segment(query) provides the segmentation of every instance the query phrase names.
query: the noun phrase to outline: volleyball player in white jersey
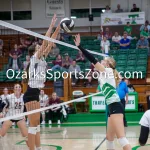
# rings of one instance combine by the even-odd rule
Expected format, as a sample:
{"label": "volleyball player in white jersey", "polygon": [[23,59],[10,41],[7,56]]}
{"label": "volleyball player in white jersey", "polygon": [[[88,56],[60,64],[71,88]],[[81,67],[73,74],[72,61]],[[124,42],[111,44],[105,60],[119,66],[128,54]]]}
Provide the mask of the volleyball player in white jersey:
{"label": "volleyball player in white jersey", "polygon": [[9,105],[8,100],[9,96],[8,92],[8,88],[4,88],[3,91],[3,93],[0,97],[0,113],[1,113],[0,117],[4,117],[5,113],[6,113],[6,109],[8,106]]}
{"label": "volleyball player in white jersey", "polygon": [[[9,105],[8,109],[7,110],[6,116],[4,117],[14,116],[16,115],[24,112],[24,108],[23,95],[21,92],[21,90],[22,90],[20,85],[19,84],[15,84],[14,87],[14,93],[9,95],[8,99]],[[4,122],[0,131],[0,135],[1,137],[5,136],[5,135],[10,127],[13,125],[11,124],[15,122],[19,128],[23,137],[25,137],[26,141],[27,141],[28,132],[26,127],[26,123],[25,122],[24,117],[20,117],[18,118],[14,118],[16,119],[6,121]]]}
{"label": "volleyball player in white jersey", "polygon": [[[45,86],[44,83],[46,80],[47,79],[43,76],[46,76],[46,70],[47,64],[44,58],[45,57],[48,55],[52,48],[53,44],[52,42],[48,42],[44,40],[42,44],[42,46],[36,45],[34,54],[30,54],[30,56],[33,55],[32,56],[30,60],[29,69],[28,71],[30,75],[29,77],[28,84],[28,88],[24,95],[24,102],[26,106],[27,111],[35,110],[40,108],[39,97],[41,87],[42,88]],[[35,146],[37,150],[41,150],[40,133],[40,113],[36,113],[28,116],[29,122],[28,134],[29,148],[31,150],[35,150]],[[56,20],[56,15],[54,15],[50,27],[45,35],[50,37],[51,33],[57,19]],[[60,26],[59,24],[55,31],[51,37],[51,38],[56,39],[58,34],[60,30]],[[38,77],[33,75],[33,70],[35,74],[39,74]]]}
{"label": "volleyball player in white jersey", "polygon": [[150,110],[147,110],[142,117],[139,123],[140,123],[141,127],[140,131],[139,144],[142,146],[144,146],[146,143],[148,139],[150,131]]}
{"label": "volleyball player in white jersey", "polygon": [[[40,105],[41,108],[45,107],[47,104],[49,99],[48,95],[45,94],[43,89],[42,91],[41,89],[39,97]],[[42,123],[40,124],[44,125],[45,123],[45,111],[43,111],[41,112],[42,116]]]}
{"label": "volleyball player in white jersey", "polygon": [[1,96],[2,101],[7,101],[8,97],[9,97],[8,88],[4,88],[3,90],[3,94]]}
{"label": "volleyball player in white jersey", "polygon": [[114,139],[116,134],[118,141],[124,150],[131,150],[131,147],[128,141],[125,136],[125,131],[123,122],[123,118],[124,110],[117,93],[116,88],[120,80],[119,77],[119,73],[116,71],[115,66],[115,60],[109,57],[106,57],[101,64],[94,58],[92,54],[90,54],[87,50],[83,49],[80,45],[80,36],[79,34],[75,36],[75,40],[74,40],[76,45],[83,53],[91,63],[93,63],[96,69],[100,72],[99,81],[101,89],[105,97],[106,103],[108,106],[109,116],[108,120],[107,135],[107,139],[106,143],[107,147],[107,150],[115,150],[114,143]]}

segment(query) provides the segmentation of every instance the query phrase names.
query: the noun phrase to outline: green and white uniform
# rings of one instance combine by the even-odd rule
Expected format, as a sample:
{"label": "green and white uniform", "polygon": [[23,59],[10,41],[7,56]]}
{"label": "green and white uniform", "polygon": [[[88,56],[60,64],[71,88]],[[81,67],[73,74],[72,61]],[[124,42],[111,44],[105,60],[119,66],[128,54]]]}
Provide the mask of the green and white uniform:
{"label": "green and white uniform", "polygon": [[105,72],[101,73],[100,74],[99,78],[98,81],[99,79],[101,89],[105,97],[106,103],[108,105],[109,105],[116,102],[120,102],[120,99],[118,94],[116,90],[116,85],[115,78],[113,73],[113,69],[109,68],[105,68]]}

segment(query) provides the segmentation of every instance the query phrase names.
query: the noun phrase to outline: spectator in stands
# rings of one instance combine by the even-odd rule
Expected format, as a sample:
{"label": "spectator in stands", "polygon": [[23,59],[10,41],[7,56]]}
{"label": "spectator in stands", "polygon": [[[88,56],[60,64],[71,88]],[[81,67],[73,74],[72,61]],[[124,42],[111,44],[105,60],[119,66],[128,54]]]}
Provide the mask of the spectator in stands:
{"label": "spectator in stands", "polygon": [[0,55],[2,58],[3,54],[3,41],[4,40],[0,39]]}
{"label": "spectator in stands", "polygon": [[108,54],[108,53],[110,49],[110,44],[109,39],[108,41],[106,37],[105,36],[101,42],[101,49],[103,53]]}
{"label": "spectator in stands", "polygon": [[79,72],[81,71],[80,66],[76,64],[76,60],[73,60],[72,64],[71,66],[70,64],[69,71],[71,74],[72,81],[72,85],[75,85],[77,83],[78,79]]}
{"label": "spectator in stands", "polygon": [[114,12],[118,13],[122,13],[123,12],[123,8],[122,10],[120,4],[117,5],[117,10]]}
{"label": "spectator in stands", "polygon": [[105,12],[103,13],[112,13],[112,12],[109,6],[107,5],[105,9]]}
{"label": "spectator in stands", "polygon": [[23,69],[22,68],[22,63],[18,57],[17,54],[14,53],[12,56],[12,59],[9,59],[8,69],[12,69],[16,71]]}
{"label": "spectator in stands", "polygon": [[14,54],[15,56],[16,54],[17,58],[18,58],[22,56],[22,52],[21,52],[19,48],[18,50],[18,45],[16,44],[14,44],[14,49],[11,50],[9,54],[9,55],[12,59]]}
{"label": "spectator in stands", "polygon": [[100,32],[97,36],[97,40],[101,41],[103,36],[103,33],[101,29]]}
{"label": "spectator in stands", "polygon": [[120,49],[129,49],[130,47],[130,41],[127,37],[127,33],[125,31],[123,37],[120,41]]}
{"label": "spectator in stands", "polygon": [[[39,97],[40,105],[41,108],[46,107],[46,106],[48,103],[49,98],[48,95],[45,94],[43,89],[42,91],[41,89]],[[43,111],[42,113],[41,111],[42,117],[42,123],[40,124],[45,125],[45,111]]]}
{"label": "spectator in stands", "polygon": [[130,82],[128,79],[123,80],[126,82],[128,89],[129,94],[131,92],[135,92],[135,88],[134,87]]}
{"label": "spectator in stands", "polygon": [[27,47],[31,46],[32,45],[32,41],[30,37],[31,36],[27,36],[25,39],[25,45],[27,45]]}
{"label": "spectator in stands", "polygon": [[65,53],[65,57],[62,62],[62,67],[63,67],[68,70],[71,64],[72,64],[72,60],[69,56],[68,53]]}
{"label": "spectator in stands", "polygon": [[145,27],[140,33],[140,35],[144,36],[147,40],[148,39],[150,35],[147,27]]}
{"label": "spectator in stands", "polygon": [[38,42],[39,45],[42,45],[43,40],[41,39],[39,39]]}
{"label": "spectator in stands", "polygon": [[24,37],[23,39],[21,36],[20,40],[20,44],[19,49],[22,51],[27,51],[27,45],[25,43]]}
{"label": "spectator in stands", "polygon": [[56,44],[53,44],[53,47],[50,53],[49,54],[50,57],[56,57],[59,53],[60,50],[59,49]]}
{"label": "spectator in stands", "polygon": [[149,22],[150,21],[146,20],[144,26],[143,24],[140,28],[140,31],[143,31],[146,26],[149,32],[150,31],[150,27]]}
{"label": "spectator in stands", "polygon": [[[84,82],[85,86],[89,87],[92,86],[92,82],[94,74],[95,73],[96,73],[97,70],[96,69],[92,63],[91,62],[90,70],[91,70],[89,74],[87,73],[89,72],[86,72],[86,77],[87,75],[88,74],[87,80],[88,78],[88,83],[87,84],[85,83]],[[97,57],[96,60],[98,60]],[[87,67],[86,69],[88,69]],[[95,75],[95,76],[96,76],[97,75]]]}
{"label": "spectator in stands", "polygon": [[113,39],[112,38],[112,33],[110,32],[108,27],[106,27],[104,34],[105,37],[109,40]]}
{"label": "spectator in stands", "polygon": [[30,61],[30,56],[28,55],[26,55],[26,61],[23,62],[23,69],[26,70],[28,65],[29,65]]}
{"label": "spectator in stands", "polygon": [[[117,91],[120,98],[122,105],[123,103],[124,109],[125,111],[125,107],[128,102],[128,88],[126,82],[125,83],[124,79],[122,79],[117,88]],[[124,126],[127,127],[127,123],[126,118],[124,113]],[[125,98],[126,96],[126,100]]]}
{"label": "spectator in stands", "polygon": [[137,8],[136,4],[133,4],[133,9],[132,7],[131,12],[140,12],[141,11],[140,8]]}
{"label": "spectator in stands", "polygon": [[147,39],[142,35],[141,35],[139,40],[138,41],[136,45],[137,49],[144,49],[149,47],[149,43]]}
{"label": "spectator in stands", "polygon": [[62,67],[62,57],[59,53],[56,58],[57,59],[52,62],[54,65],[51,69],[53,70],[53,71],[57,69],[61,69]]}
{"label": "spectator in stands", "polygon": [[[127,34],[127,37],[129,40],[133,40],[137,39],[137,37],[133,37],[130,35],[128,35],[129,34],[125,31],[124,31],[123,35],[124,33]],[[124,36],[121,37],[124,38]]]}
{"label": "spectator in stands", "polygon": [[126,26],[124,26],[124,31],[126,31],[128,35],[131,35],[132,31],[132,26],[130,26],[130,22],[127,22]]}
{"label": "spectator in stands", "polygon": [[[62,114],[61,112],[62,108],[60,107],[53,107],[55,108],[51,108],[49,111],[48,115],[49,121],[49,125],[53,124],[52,123],[52,121],[54,117],[55,114],[58,121],[57,124],[61,124],[60,119],[61,121]],[[52,96],[49,100],[48,104],[51,106],[53,105],[60,104],[62,102],[55,92],[54,93],[53,91]]]}
{"label": "spectator in stands", "polygon": [[82,52],[82,50],[81,52],[79,49],[78,54],[76,57],[76,62],[85,62],[85,58]]}
{"label": "spectator in stands", "polygon": [[32,43],[28,48],[28,53],[30,51],[34,51],[36,44],[39,44],[36,42],[32,42]]}
{"label": "spectator in stands", "polygon": [[121,39],[121,36],[117,33],[119,32],[115,32],[114,36],[112,38],[112,43],[114,43],[119,44]]}
{"label": "spectator in stands", "polygon": [[71,36],[68,34],[64,32],[60,34],[60,40],[64,41],[68,41],[69,40]]}

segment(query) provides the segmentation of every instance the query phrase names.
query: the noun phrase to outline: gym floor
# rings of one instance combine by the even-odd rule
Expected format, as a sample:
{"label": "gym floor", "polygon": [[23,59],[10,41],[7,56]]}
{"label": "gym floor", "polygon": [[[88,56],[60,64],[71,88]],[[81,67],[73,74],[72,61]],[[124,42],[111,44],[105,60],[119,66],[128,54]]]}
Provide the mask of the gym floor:
{"label": "gym floor", "polygon": [[[100,146],[98,150],[106,150],[105,136],[106,132],[106,127],[100,126],[79,126],[81,127],[76,126],[64,127],[58,126],[54,127],[48,126],[49,127],[41,126],[41,141],[43,149],[44,150],[95,150],[95,149],[99,144]],[[5,137],[0,139],[0,150],[28,150],[27,145],[26,147],[25,142],[21,136],[21,135],[18,128],[12,127],[9,131]],[[150,145],[147,144],[147,145],[143,147],[139,147],[138,144],[138,140],[140,128],[139,126],[131,126],[127,128],[126,129],[126,134],[129,141],[133,149],[134,150],[150,150]],[[117,140],[115,140],[115,142],[116,150],[121,150],[121,148],[117,142]],[[148,141],[147,143],[150,143],[150,137]]]}

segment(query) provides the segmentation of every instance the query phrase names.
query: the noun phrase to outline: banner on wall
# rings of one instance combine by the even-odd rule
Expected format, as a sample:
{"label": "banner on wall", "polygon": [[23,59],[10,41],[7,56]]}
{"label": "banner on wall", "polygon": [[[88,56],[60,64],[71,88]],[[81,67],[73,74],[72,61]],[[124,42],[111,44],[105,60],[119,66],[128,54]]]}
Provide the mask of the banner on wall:
{"label": "banner on wall", "polygon": [[131,22],[129,23],[133,25],[144,24],[145,22],[145,12],[130,12],[128,13],[105,13],[101,15],[101,25],[104,26],[122,25],[126,25],[128,21],[129,22]]}
{"label": "banner on wall", "polygon": [[46,0],[46,17],[52,17],[54,14],[55,12],[57,15],[57,17],[65,17],[65,3],[64,5],[65,1],[66,0]]}
{"label": "banner on wall", "polygon": [[[106,109],[105,98],[103,94],[99,94],[98,96],[94,96],[89,98],[90,102],[90,112],[105,112]],[[132,92],[134,93],[129,93],[128,96],[128,104],[126,104],[126,111],[138,111],[138,96],[137,92]]]}

